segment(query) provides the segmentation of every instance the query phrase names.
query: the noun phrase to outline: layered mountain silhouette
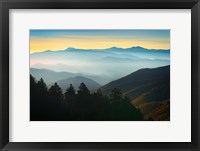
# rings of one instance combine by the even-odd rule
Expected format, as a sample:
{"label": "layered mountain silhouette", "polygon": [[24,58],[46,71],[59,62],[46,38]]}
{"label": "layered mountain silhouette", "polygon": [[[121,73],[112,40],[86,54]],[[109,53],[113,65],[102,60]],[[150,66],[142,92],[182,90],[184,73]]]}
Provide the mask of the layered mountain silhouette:
{"label": "layered mountain silhouette", "polygon": [[[70,78],[66,79],[57,81],[56,83],[62,88],[63,92],[70,86],[71,83],[76,91],[77,90],[78,90],[79,87],[82,82],[86,85],[87,85],[88,89],[91,91],[93,91],[99,88],[101,85],[95,81],[91,79],[80,76],[76,76],[78,77]],[[53,86],[53,83],[52,84]]]}
{"label": "layered mountain silhouette", "polygon": [[64,93],[71,83],[76,90],[78,90],[81,83],[84,83],[92,94],[96,90],[100,88],[103,95],[108,96],[112,93],[114,89],[118,89],[122,92],[123,96],[127,96],[130,100],[131,104],[142,112],[144,116],[145,120],[155,120],[157,121],[170,120],[170,65],[156,68],[147,68],[141,69],[121,78],[111,82],[103,86],[102,86],[97,82],[86,75],[80,73],[60,72],[55,72],[50,70],[42,69],[31,69],[31,73],[38,81],[41,77],[47,82],[49,89],[56,82],[61,89],[62,89]]}
{"label": "layered mountain silhouette", "polygon": [[158,59],[163,60],[161,59],[168,60],[169,60],[170,51],[167,49],[168,50],[162,49],[148,49],[140,47],[136,47],[126,48],[127,49],[122,48],[112,47],[113,48],[101,49],[84,49],[68,48],[64,50],[60,50],[54,51],[49,50],[41,52],[37,52],[30,55],[30,58],[36,60],[57,60],[57,62],[73,60],[82,60],[89,61],[87,60],[93,61],[95,60],[96,61],[103,58],[108,57],[122,58],[129,59]]}
{"label": "layered mountain silhouette", "polygon": [[95,52],[100,54],[101,53],[117,53],[132,52],[130,53],[135,52],[140,52],[140,53],[144,52],[153,53],[153,52],[160,53],[168,53],[169,49],[149,49],[138,46],[133,46],[135,47],[125,48],[114,47],[103,49],[82,49],[74,48],[70,47],[64,50],[56,50],[58,51],[46,50],[47,51],[33,53],[32,55],[45,54],[45,53],[48,54],[55,53],[53,54],[60,52],[64,53],[68,52],[66,53],[77,52],[81,52],[85,53],[86,52],[90,53],[91,52]]}
{"label": "layered mountain silhouette", "polygon": [[[51,50],[40,52],[30,54],[30,62],[31,68],[44,69],[52,70],[58,72],[81,73],[85,75],[85,73],[92,75],[94,74],[101,77],[105,77],[103,79],[99,80],[92,77],[87,77],[103,85],[111,81],[118,79],[138,70],[144,68],[154,68],[162,66],[169,65],[170,63],[170,50],[158,49],[148,49],[140,47],[123,48],[111,47],[113,48],[101,49],[86,49],[68,48],[64,50],[60,50],[52,51]],[[82,76],[84,75],[79,75]]]}
{"label": "layered mountain silhouette", "polygon": [[131,99],[131,103],[135,106],[140,109],[145,116],[146,119],[161,120],[170,120],[170,70],[170,66],[163,66],[165,67],[160,67],[151,69],[147,68],[145,69],[141,69],[126,76],[117,80],[111,82],[101,87],[103,94],[110,94],[113,89],[116,88],[120,89],[124,95],[125,95]]}
{"label": "layered mountain silhouette", "polygon": [[42,69],[30,68],[30,74],[33,75],[38,81],[40,78],[44,78],[42,79],[48,84],[53,83],[60,80],[73,77],[77,76],[81,76],[83,74],[78,73],[62,72],[57,72],[46,69]]}
{"label": "layered mountain silhouette", "polygon": [[97,82],[98,83],[100,83],[102,85],[106,83],[105,77],[100,75],[99,76],[97,75],[91,75],[79,73],[63,72],[56,72],[52,70],[44,69],[30,68],[30,74],[36,78],[36,80],[39,80],[41,77],[45,81],[47,85],[49,85],[56,82],[60,80],[65,80],[69,78],[82,77],[87,77],[86,80],[87,78]]}

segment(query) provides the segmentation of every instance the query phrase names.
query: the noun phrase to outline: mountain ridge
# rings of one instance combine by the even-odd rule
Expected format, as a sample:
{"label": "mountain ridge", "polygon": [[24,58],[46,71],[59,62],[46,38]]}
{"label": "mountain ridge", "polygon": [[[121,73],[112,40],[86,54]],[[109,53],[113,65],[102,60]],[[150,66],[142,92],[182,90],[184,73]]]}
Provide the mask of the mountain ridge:
{"label": "mountain ridge", "polygon": [[109,95],[114,88],[118,88],[122,93],[125,97],[126,96],[131,99],[131,103],[135,106],[140,109],[147,119],[151,118],[155,120],[169,120],[170,110],[170,66],[169,65],[155,68],[146,68],[138,70],[130,74],[119,79],[113,81],[101,87],[101,90],[104,95]]}
{"label": "mountain ridge", "polygon": [[36,52],[31,54],[31,55],[34,54],[45,52],[59,52],[74,51],[106,51],[116,49],[114,50],[118,49],[123,50],[138,49],[141,49],[151,51],[170,51],[170,49],[150,49],[139,46],[134,46],[126,48],[114,47],[115,46],[107,48],[102,49],[104,48],[98,49],[87,49],[79,48],[69,47],[65,49],[61,50],[45,50],[41,52]]}
{"label": "mountain ridge", "polygon": [[[76,91],[77,90],[78,90],[79,87],[82,82],[85,84],[90,91],[93,91],[99,88],[100,86],[101,88],[101,85],[95,81],[89,78],[84,77],[80,76],[76,76],[76,77],[69,78],[57,81],[56,83],[61,87],[64,92],[70,85],[71,83]],[[50,84],[52,85],[55,83]]]}
{"label": "mountain ridge", "polygon": [[88,77],[88,78],[93,80],[96,81],[102,85],[103,84],[105,84],[104,78],[99,75],[92,75],[85,73],[76,73],[63,71],[59,72],[47,69],[30,68],[30,74],[36,78],[36,80],[40,80],[38,79],[43,78],[44,81],[49,85],[49,84],[57,82],[57,81],[69,78],[78,77],[76,76]]}

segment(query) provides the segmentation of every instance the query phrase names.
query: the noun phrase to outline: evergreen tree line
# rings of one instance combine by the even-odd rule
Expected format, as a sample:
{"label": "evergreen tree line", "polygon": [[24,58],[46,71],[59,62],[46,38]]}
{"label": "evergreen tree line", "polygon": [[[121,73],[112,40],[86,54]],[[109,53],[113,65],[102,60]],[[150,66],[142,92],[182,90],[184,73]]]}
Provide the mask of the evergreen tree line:
{"label": "evergreen tree line", "polygon": [[100,89],[93,93],[90,92],[85,84],[81,83],[77,92],[74,90],[72,83],[68,89],[63,93],[60,87],[56,83],[48,89],[42,77],[39,81],[36,81],[34,77],[30,74],[30,115],[31,121],[137,121],[144,120],[143,116],[140,111],[133,106],[130,102],[131,100],[127,97],[123,96],[121,92],[117,88],[113,89],[110,95],[108,96],[103,95]]}

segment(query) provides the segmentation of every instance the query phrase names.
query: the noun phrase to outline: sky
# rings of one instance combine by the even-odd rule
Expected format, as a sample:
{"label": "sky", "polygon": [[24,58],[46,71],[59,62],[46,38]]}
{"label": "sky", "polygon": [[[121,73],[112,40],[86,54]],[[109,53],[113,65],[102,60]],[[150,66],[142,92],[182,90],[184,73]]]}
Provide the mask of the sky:
{"label": "sky", "polygon": [[139,46],[150,49],[170,49],[170,30],[30,30],[30,53],[46,51],[47,50],[64,50],[70,47],[81,49],[103,49],[112,47],[129,48],[135,46]]}

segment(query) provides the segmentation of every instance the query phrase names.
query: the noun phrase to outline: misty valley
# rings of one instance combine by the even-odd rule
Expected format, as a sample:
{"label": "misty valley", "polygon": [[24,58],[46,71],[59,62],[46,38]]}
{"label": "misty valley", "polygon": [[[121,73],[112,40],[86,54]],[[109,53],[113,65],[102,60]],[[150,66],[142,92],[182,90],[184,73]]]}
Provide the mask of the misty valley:
{"label": "misty valley", "polygon": [[84,49],[68,48],[64,50],[53,51],[49,50],[41,52],[37,52],[30,54],[30,108],[30,117],[31,121],[170,121],[170,50],[162,49],[148,49],[136,46],[138,47],[123,48],[113,47],[105,49]]}

